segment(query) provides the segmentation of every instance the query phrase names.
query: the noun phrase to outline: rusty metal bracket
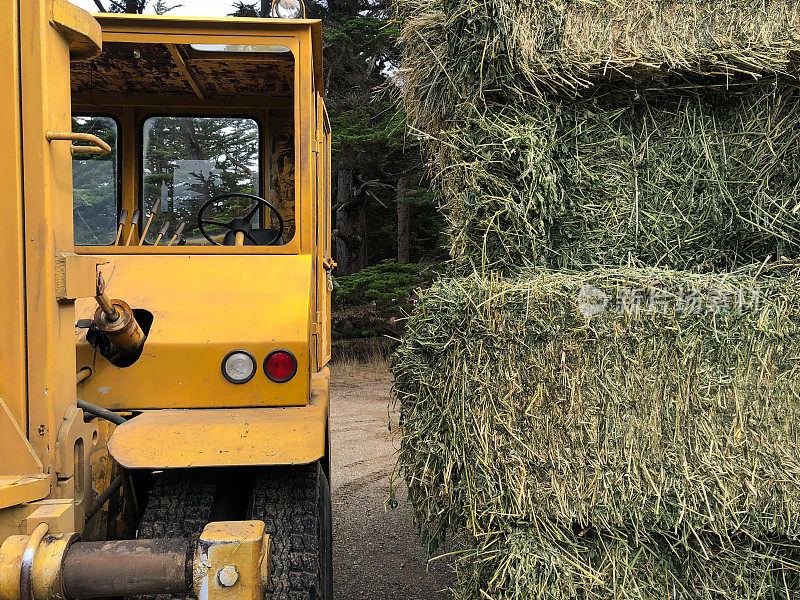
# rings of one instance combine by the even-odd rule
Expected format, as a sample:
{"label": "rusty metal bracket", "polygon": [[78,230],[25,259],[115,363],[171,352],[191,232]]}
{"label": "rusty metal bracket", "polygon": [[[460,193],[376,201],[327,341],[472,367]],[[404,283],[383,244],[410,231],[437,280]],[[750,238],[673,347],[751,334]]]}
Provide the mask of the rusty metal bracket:
{"label": "rusty metal bracket", "polygon": [[265,524],[261,521],[232,521],[210,523],[202,532],[194,559],[193,572],[194,589],[198,600],[262,600],[269,583],[270,547],[270,538],[265,532]]}
{"label": "rusty metal bracket", "polygon": [[70,252],[58,252],[56,256],[56,263],[55,284],[56,298],[59,302],[72,301],[78,298],[94,297],[98,267],[107,262],[103,257],[88,255],[80,255]]}
{"label": "rusty metal bracket", "polygon": [[[195,594],[199,600],[263,600],[269,582],[270,542],[263,521],[218,522],[207,525],[199,540],[177,538],[88,542],[77,541],[77,533],[48,535],[49,522],[58,523],[58,519],[36,523],[32,518],[30,534],[9,536],[0,546],[0,600],[74,600],[80,598],[104,598],[148,594]],[[39,511],[39,518],[47,518],[47,511]]]}

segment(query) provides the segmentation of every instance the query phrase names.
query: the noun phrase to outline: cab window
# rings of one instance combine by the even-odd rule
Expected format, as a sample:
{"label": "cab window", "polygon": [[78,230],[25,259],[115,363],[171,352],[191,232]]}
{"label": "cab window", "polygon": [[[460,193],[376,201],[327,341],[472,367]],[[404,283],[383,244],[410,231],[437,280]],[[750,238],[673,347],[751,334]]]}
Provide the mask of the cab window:
{"label": "cab window", "polygon": [[167,232],[174,232],[183,223],[183,239],[187,245],[207,245],[211,243],[203,234],[197,219],[204,206],[203,219],[209,222],[204,225],[206,235],[221,242],[228,230],[218,223],[227,223],[256,209],[250,220],[253,227],[257,229],[267,212],[253,200],[243,196],[233,196],[219,202],[209,204],[215,198],[225,194],[241,194],[261,196],[261,138],[258,123],[250,118],[227,117],[154,116],[145,120],[143,128],[143,211],[145,219],[149,219],[152,209],[156,208],[145,242],[152,245],[168,221]]}
{"label": "cab window", "polygon": [[118,130],[116,121],[110,117],[74,116],[72,120],[72,131],[97,135],[111,146],[113,152],[102,155],[92,155],[77,153],[73,155],[73,218],[75,245],[106,245],[114,243],[117,229],[117,208],[119,204],[119,181],[117,148]]}

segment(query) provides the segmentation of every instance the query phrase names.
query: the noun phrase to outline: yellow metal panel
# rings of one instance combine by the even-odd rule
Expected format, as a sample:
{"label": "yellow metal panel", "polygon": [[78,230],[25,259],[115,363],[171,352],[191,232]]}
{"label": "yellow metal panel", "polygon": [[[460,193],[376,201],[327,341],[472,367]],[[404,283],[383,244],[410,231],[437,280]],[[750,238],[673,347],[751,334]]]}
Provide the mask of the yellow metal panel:
{"label": "yellow metal panel", "polygon": [[5,403],[0,399],[0,441],[0,475],[15,475],[41,472],[42,465],[29,443],[24,432],[19,426],[8,409]]}
{"label": "yellow metal panel", "polygon": [[190,28],[199,35],[261,35],[269,33],[290,35],[317,27],[321,28],[321,21],[313,19],[281,19],[182,17],[102,13],[93,15],[100,23],[104,33],[104,40],[112,41],[110,34],[121,33],[147,33],[157,35],[165,42],[171,41],[170,36],[183,29]]}
{"label": "yellow metal panel", "polygon": [[311,382],[310,405],[303,407],[224,410],[166,410],[145,412],[115,429],[109,444],[109,451],[118,462],[128,468],[168,468],[228,466],[307,464],[324,457],[330,404],[329,381],[330,373],[327,367],[312,375]]}
{"label": "yellow metal panel", "polygon": [[50,491],[50,477],[42,474],[25,476],[16,476],[0,477],[0,509],[13,506],[27,502],[31,502],[46,497]]}
{"label": "yellow metal panel", "polygon": [[198,542],[193,562],[193,587],[198,597],[204,600],[260,600],[265,597],[265,590],[269,586],[271,557],[270,548],[270,536],[266,534],[264,521],[223,521],[210,523],[205,527]]}
{"label": "yellow metal panel", "polygon": [[[0,198],[0,210],[3,216],[3,234],[0,238],[0,341],[0,396],[7,404],[12,416],[22,429],[26,429],[26,392],[24,312],[23,218],[21,166],[21,142],[18,33],[19,20],[17,10],[17,2],[1,2],[0,7],[0,97],[4,98],[0,106],[0,145],[4,150],[4,156],[0,163],[0,179],[5,187]],[[0,439],[6,435],[5,430],[0,425]]]}
{"label": "yellow metal panel", "polygon": [[295,154],[296,174],[295,180],[296,190],[296,197],[300,199],[300,224],[298,231],[304,251],[314,253],[315,202],[314,183],[315,172],[313,168],[314,148],[312,144],[316,135],[316,104],[312,42],[309,29],[305,35],[299,37],[299,49],[295,57],[296,71],[295,120],[298,133],[295,136],[296,150]]}
{"label": "yellow metal panel", "polygon": [[99,54],[102,46],[102,37],[100,25],[90,14],[80,9],[66,0],[53,0],[51,18],[51,24],[68,40],[71,58],[87,59]]}
{"label": "yellow metal panel", "polygon": [[170,468],[302,464],[313,462],[324,455],[325,445],[326,407],[320,406],[250,409],[163,410],[146,412],[117,427],[109,443],[109,452],[123,467],[159,469]]}
{"label": "yellow metal panel", "polygon": [[[135,256],[107,255],[108,264],[101,267],[110,297],[123,299],[134,309],[144,309],[152,312],[153,320],[142,355],[136,363],[126,368],[116,368],[87,344],[84,330],[79,331],[77,368],[92,366],[93,375],[77,387],[80,399],[118,410],[165,408],[213,408],[250,406],[305,405],[308,401],[310,372],[309,347],[309,317],[312,281],[312,256],[229,255]],[[224,356],[232,350],[247,350],[256,358],[257,371],[252,380],[242,385],[231,384],[222,376],[221,367]],[[263,362],[269,352],[281,348],[290,350],[298,360],[298,373],[287,383],[272,383],[263,372]],[[94,300],[78,300],[76,318],[89,318],[97,308]]]}
{"label": "yellow metal panel", "polygon": [[330,161],[330,128],[323,98],[319,93],[317,99],[317,151],[316,155],[317,201],[316,227],[317,237],[317,281],[316,298],[318,331],[317,338],[317,357],[318,369],[324,366],[330,361],[331,347],[330,331],[331,323],[332,262],[331,253]]}
{"label": "yellow metal panel", "polygon": [[48,534],[51,535],[74,532],[76,530],[75,507],[71,499],[53,499],[40,502],[37,507],[26,519],[27,534],[31,535],[39,524],[44,523],[48,524]]}
{"label": "yellow metal panel", "polygon": [[[142,143],[138,134],[138,118],[135,108],[130,106],[125,106],[116,116],[121,116],[118,122],[121,129],[118,133],[120,155],[119,174],[121,178],[121,189],[122,193],[120,209],[127,210],[129,215],[140,209],[141,193],[139,185],[139,180],[141,169],[138,159]],[[138,225],[136,225],[136,239],[138,244]],[[92,112],[97,111],[104,112],[101,108],[95,108]],[[130,232],[125,230],[122,235],[126,236]],[[142,210],[145,215],[146,210]],[[107,251],[103,249],[101,253]]]}
{"label": "yellow metal panel", "polygon": [[73,251],[72,210],[72,163],[69,141],[48,141],[45,136],[46,131],[70,131],[69,43],[51,23],[51,3],[42,1],[20,2],[20,42],[24,186],[24,202],[28,391],[28,437],[44,466],[45,471],[49,471],[51,457],[56,448],[56,430],[68,407],[75,402],[74,308],[72,304],[58,303],[56,291],[56,257],[59,252]]}

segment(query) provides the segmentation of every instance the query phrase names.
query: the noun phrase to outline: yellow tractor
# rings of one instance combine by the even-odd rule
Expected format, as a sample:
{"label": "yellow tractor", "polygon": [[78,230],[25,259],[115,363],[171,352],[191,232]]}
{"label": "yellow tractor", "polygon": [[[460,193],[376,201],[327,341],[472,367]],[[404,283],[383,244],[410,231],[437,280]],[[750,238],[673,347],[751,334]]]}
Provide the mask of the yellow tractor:
{"label": "yellow tractor", "polygon": [[307,19],[300,0],[278,0],[271,19],[218,19],[88,14],[64,0],[4,0],[0,5],[0,94],[4,233],[0,238],[0,600],[56,600],[146,595],[196,596],[201,599],[331,599],[332,591],[329,426],[331,248],[330,231],[330,127],[323,98],[321,22]]}

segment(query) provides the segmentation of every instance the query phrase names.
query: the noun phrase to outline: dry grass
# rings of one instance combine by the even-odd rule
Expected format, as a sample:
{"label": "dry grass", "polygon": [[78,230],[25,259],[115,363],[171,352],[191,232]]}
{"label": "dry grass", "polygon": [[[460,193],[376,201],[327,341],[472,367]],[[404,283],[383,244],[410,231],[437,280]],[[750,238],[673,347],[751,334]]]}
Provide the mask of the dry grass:
{"label": "dry grass", "polygon": [[[800,266],[751,269],[727,275],[696,275],[657,269],[603,269],[582,274],[542,271],[510,279],[474,276],[442,281],[425,292],[393,365],[403,433],[400,463],[425,538],[432,549],[450,534],[460,543],[459,577],[461,598],[507,599],[555,598],[660,600],[664,598],[798,598],[800,586]],[[609,309],[587,318],[579,309],[578,298],[586,284],[612,297]],[[612,307],[631,288],[656,304],[619,312]],[[743,310],[721,310],[720,297],[734,303],[740,290],[759,290],[759,303],[742,303]]]}
{"label": "dry grass", "polygon": [[389,359],[385,354],[379,353],[375,353],[370,356],[357,358],[351,357],[336,357],[330,364],[332,377],[342,381],[385,378],[389,369]]}
{"label": "dry grass", "polygon": [[800,54],[800,0],[723,0],[715,3],[684,0],[624,0],[612,3],[583,0],[398,0],[402,28],[404,93],[411,126],[423,137],[448,221],[453,261],[461,270],[508,271],[531,266],[582,268],[603,264],[656,264],[679,269],[722,270],[785,255],[794,257],[800,249],[800,162],[797,58]]}
{"label": "dry grass", "polygon": [[376,336],[372,337],[336,340],[333,343],[332,351],[334,360],[346,362],[369,362],[375,360],[388,361],[389,357],[398,344],[397,340],[388,336]]}
{"label": "dry grass", "polygon": [[643,82],[652,85],[669,84],[685,76],[713,77],[724,83],[775,75],[797,75],[796,53],[800,50],[800,3],[796,0],[732,0],[710,1],[684,0],[626,0],[610,3],[593,0],[550,0],[529,2],[517,0],[398,0],[396,4],[403,22],[404,76],[410,94],[409,113],[417,126],[435,116],[446,119],[459,105],[500,95],[517,99],[542,98],[550,94],[575,95],[609,82],[632,87]]}
{"label": "dry grass", "polygon": [[[798,79],[800,0],[620,0],[397,0],[403,31],[403,89],[411,128],[423,139],[448,221],[455,275],[426,290],[393,363],[403,436],[399,462],[424,538],[432,549],[449,536],[456,541],[459,597],[468,600],[798,600],[800,584],[800,266],[765,267],[773,261],[800,256],[800,117]],[[576,299],[584,283],[610,295],[630,286],[666,302],[658,311],[606,311],[590,318],[577,311]],[[764,303],[743,312],[677,310],[675,290],[697,289],[696,300],[706,305],[743,287],[758,288]]]}
{"label": "dry grass", "polygon": [[725,92],[663,93],[633,99],[622,93],[610,93],[581,101],[534,107],[490,105],[431,137],[428,142],[448,224],[452,258],[459,270],[510,271],[522,267],[584,268],[599,265],[645,264],[700,271],[724,270],[785,255],[797,257],[800,247],[800,93],[795,86],[761,84]]}

